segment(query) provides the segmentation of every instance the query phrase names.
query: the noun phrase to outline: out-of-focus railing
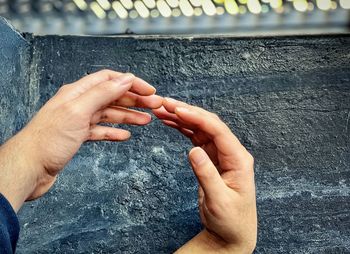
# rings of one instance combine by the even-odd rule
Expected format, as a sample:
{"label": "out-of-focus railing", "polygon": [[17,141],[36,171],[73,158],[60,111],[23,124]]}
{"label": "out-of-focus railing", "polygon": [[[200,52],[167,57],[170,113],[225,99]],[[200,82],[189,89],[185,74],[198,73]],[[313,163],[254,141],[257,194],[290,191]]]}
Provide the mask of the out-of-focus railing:
{"label": "out-of-focus railing", "polygon": [[350,26],[350,0],[135,0],[62,0],[58,1],[50,0],[0,0],[0,15],[10,20],[18,30],[40,34],[116,34],[130,32],[141,34],[243,34],[249,33],[254,34],[271,33],[275,34],[296,33],[327,33],[348,31]]}

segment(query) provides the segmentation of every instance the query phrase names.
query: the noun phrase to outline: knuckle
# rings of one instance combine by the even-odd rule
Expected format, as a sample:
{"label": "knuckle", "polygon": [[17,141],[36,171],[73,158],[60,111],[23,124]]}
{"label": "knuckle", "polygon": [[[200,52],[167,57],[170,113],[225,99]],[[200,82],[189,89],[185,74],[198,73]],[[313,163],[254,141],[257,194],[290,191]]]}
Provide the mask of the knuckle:
{"label": "knuckle", "polygon": [[113,71],[109,69],[103,69],[97,72],[100,74],[104,75],[108,75]]}
{"label": "knuckle", "polygon": [[106,131],[103,138],[105,140],[109,140],[113,138],[113,136],[111,132],[107,131]]}
{"label": "knuckle", "polygon": [[69,90],[69,85],[67,84],[62,85],[59,89],[58,92],[63,92]]}
{"label": "knuckle", "polygon": [[110,115],[108,110],[106,110],[108,109],[104,110],[101,112],[100,119],[101,121],[108,120],[109,119],[109,115]]}
{"label": "knuckle", "polygon": [[214,119],[219,120],[221,121],[220,117],[216,114],[211,112],[210,113],[210,114]]}
{"label": "knuckle", "polygon": [[108,92],[113,93],[118,89],[119,85],[119,83],[117,83],[114,81],[106,81],[102,83],[98,88],[99,90]]}
{"label": "knuckle", "polygon": [[81,116],[81,112],[82,112],[79,106],[74,103],[66,103],[63,107],[62,111],[66,113],[65,114],[75,117],[79,117]]}
{"label": "knuckle", "polygon": [[241,161],[242,162],[241,167],[249,171],[253,171],[254,167],[254,158],[248,151],[242,156]]}
{"label": "knuckle", "polygon": [[249,166],[253,167],[255,162],[254,163],[254,158],[251,153],[247,152],[247,156],[246,154],[247,160],[246,158],[248,165],[249,163]]}
{"label": "knuckle", "polygon": [[121,74],[120,73],[109,69],[103,69],[99,71],[98,70],[97,74],[100,75],[107,80],[111,79],[111,78],[117,74]]}

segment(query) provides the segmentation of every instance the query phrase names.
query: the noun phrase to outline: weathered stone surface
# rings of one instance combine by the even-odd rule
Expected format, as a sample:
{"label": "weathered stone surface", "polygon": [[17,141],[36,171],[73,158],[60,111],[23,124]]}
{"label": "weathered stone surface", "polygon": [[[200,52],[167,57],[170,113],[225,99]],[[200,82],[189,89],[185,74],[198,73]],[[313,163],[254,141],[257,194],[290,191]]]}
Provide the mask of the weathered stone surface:
{"label": "weathered stone surface", "polygon": [[25,81],[26,77],[27,57],[30,49],[30,45],[20,34],[16,32],[6,20],[0,17],[0,95],[0,119],[1,123],[0,134],[0,143],[3,143],[7,138],[11,136],[23,126],[26,120],[27,114],[27,110],[26,103],[29,97],[28,94],[28,85]]}
{"label": "weathered stone surface", "polygon": [[[273,38],[236,38],[232,37],[212,38],[105,37],[36,36],[26,35],[32,50],[25,53],[30,59],[27,65],[22,63],[19,77],[26,79],[26,84],[19,82],[10,90],[6,82],[1,82],[1,93],[24,87],[16,98],[8,92],[2,95],[12,105],[4,109],[5,114],[19,110],[27,113],[26,118],[40,108],[49,97],[53,95],[60,85],[71,82],[88,73],[105,68],[133,72],[156,86],[160,95],[175,97],[219,113],[255,157],[257,194],[259,217],[259,237],[256,253],[350,253],[350,243],[350,39],[350,35],[281,37]],[[196,200],[196,182],[187,160],[190,143],[175,131],[163,126],[155,119],[148,127],[125,127],[133,132],[132,140],[124,143],[86,143],[67,167],[52,190],[42,199],[26,204],[19,214],[22,227],[18,253],[170,253],[200,231]],[[2,121],[2,128],[9,128],[7,135],[23,124],[25,117],[21,117],[13,127],[11,122]],[[31,75],[25,75],[25,70],[30,70]]]}

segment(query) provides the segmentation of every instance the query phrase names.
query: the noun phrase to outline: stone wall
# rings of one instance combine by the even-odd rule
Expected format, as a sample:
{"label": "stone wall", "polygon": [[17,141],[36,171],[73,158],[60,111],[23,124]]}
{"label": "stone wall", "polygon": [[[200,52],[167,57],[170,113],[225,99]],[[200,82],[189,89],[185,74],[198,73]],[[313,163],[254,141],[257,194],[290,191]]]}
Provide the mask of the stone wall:
{"label": "stone wall", "polygon": [[[173,97],[203,107],[220,115],[256,158],[256,178],[259,221],[259,237],[256,253],[350,253],[350,35],[268,37],[198,37],[158,37],[146,36],[108,37],[36,36],[27,33],[22,37],[3,22],[0,26],[0,46],[1,140],[5,140],[22,126],[62,84],[71,82],[84,75],[104,68],[132,72],[154,85],[160,95]],[[190,143],[175,131],[162,126],[155,118],[147,127],[124,127],[132,131],[133,137],[125,143],[86,143],[61,175],[52,190],[39,200],[25,204],[19,213],[21,232],[17,253],[171,253],[201,230],[197,207],[197,183],[187,160]]]}

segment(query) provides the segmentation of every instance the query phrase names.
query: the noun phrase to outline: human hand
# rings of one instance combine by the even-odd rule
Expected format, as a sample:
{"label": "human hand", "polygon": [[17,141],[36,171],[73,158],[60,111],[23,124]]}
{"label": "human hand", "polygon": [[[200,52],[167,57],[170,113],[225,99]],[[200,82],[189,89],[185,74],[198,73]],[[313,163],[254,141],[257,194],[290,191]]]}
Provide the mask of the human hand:
{"label": "human hand", "polygon": [[[162,98],[154,94],[156,89],[144,81],[130,74],[124,74],[108,70],[103,70],[85,77],[71,84],[62,86],[56,94],[39,111],[24,129],[6,143],[0,150],[0,161],[7,160],[1,164],[12,164],[12,172],[21,167],[10,158],[20,153],[20,160],[27,171],[16,172],[20,179],[12,179],[10,173],[5,174],[3,168],[0,174],[5,175],[10,179],[3,178],[0,182],[0,190],[10,201],[17,211],[23,201],[40,197],[51,187],[55,180],[57,175],[71,159],[85,141],[96,141],[100,140],[121,141],[127,140],[130,136],[130,132],[122,129],[100,125],[100,123],[110,123],[144,125],[151,121],[151,116],[147,113],[129,109],[127,107],[157,108],[162,105]],[[28,188],[24,187],[24,183],[32,182]],[[14,185],[20,185],[17,189],[13,191]],[[21,192],[21,195],[15,194]]]}
{"label": "human hand", "polygon": [[163,107],[152,111],[166,125],[177,129],[191,140],[195,147],[189,152],[189,159],[200,186],[198,191],[200,216],[205,229],[180,249],[179,253],[251,253],[255,248],[257,233],[257,221],[253,164],[253,158],[226,125],[220,120],[218,116],[203,109],[168,98],[163,101]]}

